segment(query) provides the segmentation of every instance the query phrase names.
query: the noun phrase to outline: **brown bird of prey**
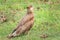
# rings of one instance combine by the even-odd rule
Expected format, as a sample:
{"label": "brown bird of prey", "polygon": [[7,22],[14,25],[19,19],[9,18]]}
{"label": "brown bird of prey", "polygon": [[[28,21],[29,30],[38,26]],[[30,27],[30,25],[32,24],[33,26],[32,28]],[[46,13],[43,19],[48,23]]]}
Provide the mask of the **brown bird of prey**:
{"label": "brown bird of prey", "polygon": [[34,23],[34,16],[33,11],[33,7],[31,5],[27,7],[27,11],[26,15],[25,15],[17,26],[13,31],[12,33],[8,35],[8,38],[10,38],[21,35],[23,33],[28,33],[28,32],[32,27]]}

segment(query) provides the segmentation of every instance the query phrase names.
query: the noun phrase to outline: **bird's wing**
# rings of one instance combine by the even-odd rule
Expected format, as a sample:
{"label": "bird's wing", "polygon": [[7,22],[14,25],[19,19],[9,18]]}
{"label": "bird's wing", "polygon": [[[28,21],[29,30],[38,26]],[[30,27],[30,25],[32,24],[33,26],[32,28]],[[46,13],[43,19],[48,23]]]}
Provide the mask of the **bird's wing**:
{"label": "bird's wing", "polygon": [[27,30],[29,30],[32,26],[34,22],[34,19],[31,20],[20,27],[16,30],[16,34],[20,34],[26,31]]}

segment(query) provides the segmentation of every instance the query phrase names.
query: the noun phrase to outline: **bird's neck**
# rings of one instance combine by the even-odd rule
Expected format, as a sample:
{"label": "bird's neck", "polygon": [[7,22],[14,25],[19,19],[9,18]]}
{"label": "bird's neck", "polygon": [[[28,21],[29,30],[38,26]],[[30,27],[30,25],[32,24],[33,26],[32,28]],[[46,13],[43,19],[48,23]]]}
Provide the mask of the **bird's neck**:
{"label": "bird's neck", "polygon": [[27,14],[32,14],[34,12],[30,11],[27,11]]}

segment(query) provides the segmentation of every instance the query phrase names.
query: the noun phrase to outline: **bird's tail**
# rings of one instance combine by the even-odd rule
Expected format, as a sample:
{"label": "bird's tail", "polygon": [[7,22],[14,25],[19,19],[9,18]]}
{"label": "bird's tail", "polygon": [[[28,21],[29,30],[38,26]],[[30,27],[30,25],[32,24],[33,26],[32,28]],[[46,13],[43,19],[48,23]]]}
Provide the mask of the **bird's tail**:
{"label": "bird's tail", "polygon": [[17,34],[16,35],[16,30],[12,30],[14,31],[12,33],[8,35],[8,38],[11,38],[16,36]]}

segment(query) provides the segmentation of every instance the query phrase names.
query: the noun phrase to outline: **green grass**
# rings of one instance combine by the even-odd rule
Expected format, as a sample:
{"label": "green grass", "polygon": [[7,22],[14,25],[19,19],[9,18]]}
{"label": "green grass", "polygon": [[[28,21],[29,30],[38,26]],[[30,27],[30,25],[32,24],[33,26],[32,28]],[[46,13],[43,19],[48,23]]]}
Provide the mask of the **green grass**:
{"label": "green grass", "polygon": [[[5,0],[0,0],[0,11],[5,12],[4,13],[7,17],[7,22],[1,23],[1,20],[0,23],[0,40],[60,40],[60,0],[59,3],[57,1],[59,0],[53,0],[51,1],[55,3],[52,4],[50,4],[48,3],[46,4],[40,1],[34,0],[28,0],[30,1],[24,0],[26,1],[22,0],[9,0],[3,1]],[[20,20],[26,13],[26,7],[29,5],[33,5],[34,9],[34,12],[35,20],[34,24],[32,28],[27,35],[21,35],[21,36],[10,39],[7,38],[7,36],[11,31],[12,33],[12,31],[17,25]],[[40,37],[40,35],[43,35],[41,34],[46,34],[49,36],[46,38],[45,39]],[[37,7],[40,7],[39,11],[38,9],[37,11]],[[13,22],[13,18],[15,21],[16,22]],[[12,10],[14,12],[11,13]],[[12,13],[14,13],[15,11],[15,14]],[[0,13],[1,13],[2,12],[0,12]],[[13,17],[13,15],[14,15],[14,16]]]}

